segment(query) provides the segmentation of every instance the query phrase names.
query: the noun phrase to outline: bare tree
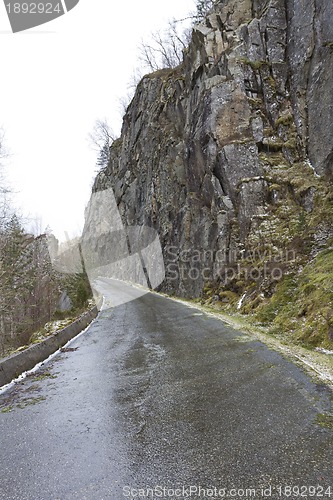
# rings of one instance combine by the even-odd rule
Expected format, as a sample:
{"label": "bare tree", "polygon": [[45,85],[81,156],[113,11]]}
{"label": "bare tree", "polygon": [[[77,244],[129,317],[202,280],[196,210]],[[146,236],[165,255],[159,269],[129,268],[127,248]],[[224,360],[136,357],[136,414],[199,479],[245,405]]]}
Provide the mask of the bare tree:
{"label": "bare tree", "polygon": [[129,81],[127,85],[127,92],[118,98],[118,110],[122,119],[127,111],[127,109],[135,94],[138,85],[144,75],[143,74],[142,68],[136,67],[133,71]]}
{"label": "bare tree", "polygon": [[220,0],[195,0],[195,11],[189,14],[186,18],[179,20],[174,19],[168,22],[168,27],[162,31],[157,31],[152,33],[149,41],[142,41],[139,50],[139,58],[144,67],[153,72],[163,68],[173,68],[181,64],[183,60],[183,53],[190,43],[191,33],[193,25],[202,21],[208,13]]}
{"label": "bare tree", "polygon": [[127,111],[127,109],[134,95],[134,93],[132,92],[127,92],[125,95],[121,96],[118,100],[118,109],[121,116],[123,118]]}
{"label": "bare tree", "polygon": [[97,119],[94,125],[93,130],[88,136],[91,146],[95,151],[99,152],[100,150],[106,142],[111,145],[115,138],[106,118],[102,119]]}
{"label": "bare tree", "polygon": [[190,30],[183,27],[184,20],[179,21],[171,20],[166,30],[162,31],[157,31],[151,34],[151,39],[149,43],[142,41],[139,50],[140,55],[139,56],[141,63],[150,71],[156,71],[162,68],[173,68],[181,64],[183,60],[183,51],[187,48],[190,37]]}
{"label": "bare tree", "polygon": [[113,132],[106,119],[98,119],[95,123],[93,130],[89,135],[88,138],[92,149],[98,152],[97,165],[100,169],[106,166],[109,160],[110,156],[110,149],[111,145],[115,139]]}

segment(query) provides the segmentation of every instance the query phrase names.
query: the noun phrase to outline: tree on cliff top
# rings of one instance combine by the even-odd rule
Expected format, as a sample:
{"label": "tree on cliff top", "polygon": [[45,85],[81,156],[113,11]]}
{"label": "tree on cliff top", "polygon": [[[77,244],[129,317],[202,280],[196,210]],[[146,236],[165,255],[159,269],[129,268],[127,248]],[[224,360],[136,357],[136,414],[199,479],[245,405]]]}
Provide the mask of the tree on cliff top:
{"label": "tree on cliff top", "polygon": [[151,34],[151,39],[149,43],[142,40],[139,50],[140,53],[139,58],[144,67],[153,72],[163,68],[173,68],[182,63],[183,57],[183,52],[188,46],[190,39],[190,28],[184,28],[182,24],[184,20],[179,21],[171,20],[164,31],[157,31]]}
{"label": "tree on cliff top", "polygon": [[96,163],[99,169],[104,168],[108,163],[110,156],[110,149],[111,145],[115,139],[114,135],[106,119],[101,120],[99,118],[95,123],[93,130],[89,135],[89,141],[92,149],[98,153],[98,157]]}
{"label": "tree on cliff top", "polygon": [[195,12],[189,14],[185,19],[169,21],[168,26],[165,30],[152,32],[150,41],[142,41],[139,50],[139,58],[144,67],[151,73],[163,68],[174,68],[181,64],[183,60],[183,52],[189,45],[191,38],[191,33],[193,25],[202,21],[216,3],[216,0],[195,0]]}
{"label": "tree on cliff top", "polygon": [[193,17],[196,21],[197,22],[203,19],[212,8],[217,3],[216,0],[196,0],[196,12],[194,16]]}

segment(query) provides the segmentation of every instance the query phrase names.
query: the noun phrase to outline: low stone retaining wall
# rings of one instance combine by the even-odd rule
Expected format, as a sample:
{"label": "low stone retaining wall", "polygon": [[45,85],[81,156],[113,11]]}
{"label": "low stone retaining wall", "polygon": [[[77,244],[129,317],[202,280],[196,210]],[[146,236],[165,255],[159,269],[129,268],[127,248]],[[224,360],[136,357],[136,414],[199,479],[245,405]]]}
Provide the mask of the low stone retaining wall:
{"label": "low stone retaining wall", "polygon": [[0,361],[0,387],[10,382],[24,372],[33,368],[38,363],[43,361],[77,335],[89,325],[93,319],[97,317],[99,311],[97,305],[89,311],[85,313],[68,326],[56,332],[46,339],[37,344],[31,346],[21,352],[12,355]]}

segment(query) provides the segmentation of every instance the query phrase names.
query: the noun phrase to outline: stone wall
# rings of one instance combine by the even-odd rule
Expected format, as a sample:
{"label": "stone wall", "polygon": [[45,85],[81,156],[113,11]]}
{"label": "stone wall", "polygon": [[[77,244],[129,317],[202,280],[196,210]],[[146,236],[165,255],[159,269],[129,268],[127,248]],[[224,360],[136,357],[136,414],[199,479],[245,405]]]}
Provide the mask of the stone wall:
{"label": "stone wall", "polygon": [[9,383],[24,372],[32,369],[37,364],[43,361],[86,328],[97,315],[99,308],[96,306],[89,311],[83,314],[76,320],[68,326],[56,332],[40,343],[33,345],[22,351],[0,360],[0,387]]}

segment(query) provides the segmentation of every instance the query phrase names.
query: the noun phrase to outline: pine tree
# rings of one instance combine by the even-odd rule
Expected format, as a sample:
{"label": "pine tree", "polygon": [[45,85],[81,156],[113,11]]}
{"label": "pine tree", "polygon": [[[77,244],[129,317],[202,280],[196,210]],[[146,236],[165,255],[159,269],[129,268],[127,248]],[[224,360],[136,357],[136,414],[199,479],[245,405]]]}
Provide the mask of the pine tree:
{"label": "pine tree", "polygon": [[110,155],[110,142],[111,141],[107,140],[100,150],[99,155],[97,161],[97,165],[99,169],[99,170],[106,167],[109,161]]}
{"label": "pine tree", "polygon": [[89,135],[89,141],[92,149],[98,153],[98,156],[96,164],[99,170],[107,166],[110,156],[110,148],[115,138],[111,129],[106,119],[102,120],[96,120],[93,130]]}
{"label": "pine tree", "polygon": [[54,312],[57,308],[60,295],[64,288],[63,277],[53,269],[49,255],[46,235],[34,236],[26,233],[22,227],[17,216],[13,215],[3,226],[0,232],[0,348],[3,353],[6,347],[16,347],[28,342],[32,333],[41,327],[52,318]]}
{"label": "pine tree", "polygon": [[1,236],[0,265],[0,333],[3,343],[14,339],[17,333],[17,325],[16,320],[20,306],[20,292],[26,284],[25,269],[26,262],[23,256],[27,243],[28,238],[23,229],[15,213],[4,225]]}

